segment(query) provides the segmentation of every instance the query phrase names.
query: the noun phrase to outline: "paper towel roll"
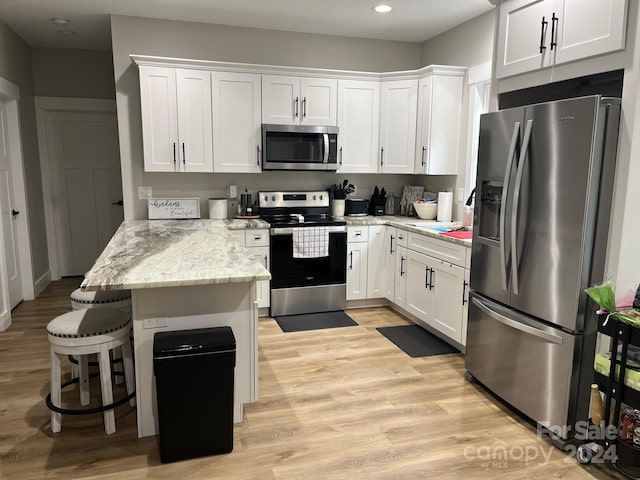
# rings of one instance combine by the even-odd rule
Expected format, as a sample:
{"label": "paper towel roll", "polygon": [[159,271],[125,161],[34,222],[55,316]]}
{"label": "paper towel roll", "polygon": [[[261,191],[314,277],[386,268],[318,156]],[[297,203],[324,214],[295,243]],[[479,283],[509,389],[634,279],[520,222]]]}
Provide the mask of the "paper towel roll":
{"label": "paper towel roll", "polygon": [[437,221],[443,221],[450,222],[452,218],[453,192],[438,192],[438,200]]}

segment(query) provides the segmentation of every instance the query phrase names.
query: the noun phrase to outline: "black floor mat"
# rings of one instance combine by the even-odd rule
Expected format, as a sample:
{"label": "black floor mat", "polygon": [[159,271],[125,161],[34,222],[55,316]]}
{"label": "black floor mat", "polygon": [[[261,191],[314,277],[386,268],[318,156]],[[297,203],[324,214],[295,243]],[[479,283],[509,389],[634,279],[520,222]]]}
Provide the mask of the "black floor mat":
{"label": "black floor mat", "polygon": [[377,328],[380,333],[410,356],[415,358],[420,357],[453,353],[457,353],[458,350],[416,324],[405,326],[383,327]]}
{"label": "black floor mat", "polygon": [[291,332],[343,327],[357,326],[357,323],[343,311],[328,312],[307,314],[294,315],[275,317],[276,322],[278,323],[283,332]]}

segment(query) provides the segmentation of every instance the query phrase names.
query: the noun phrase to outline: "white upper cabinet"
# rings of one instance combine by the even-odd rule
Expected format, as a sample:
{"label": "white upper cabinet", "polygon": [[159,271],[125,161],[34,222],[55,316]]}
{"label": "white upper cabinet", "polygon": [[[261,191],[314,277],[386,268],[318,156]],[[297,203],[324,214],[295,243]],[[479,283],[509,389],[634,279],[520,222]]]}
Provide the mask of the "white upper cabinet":
{"label": "white upper cabinet", "polygon": [[417,100],[418,80],[398,80],[394,81],[383,82],[381,86],[381,108],[380,135],[378,157],[380,167],[379,171],[383,173],[414,173],[414,167],[417,113]]}
{"label": "white upper cabinet", "polygon": [[292,125],[290,124],[335,126],[337,121],[337,79],[268,75],[262,75],[262,123]]}
{"label": "white upper cabinet", "polygon": [[378,169],[378,144],[380,109],[380,83],[376,81],[360,81],[338,80],[338,125],[339,129],[338,144],[338,151],[339,173],[376,173]]}
{"label": "white upper cabinet", "polygon": [[213,152],[211,94],[211,72],[197,70],[177,69],[168,67],[140,66],[141,106],[143,133],[144,163],[145,171],[156,172],[213,172]]}
{"label": "white upper cabinet", "polygon": [[261,75],[255,74],[224,72],[213,72],[213,78],[214,156],[214,168],[215,172],[257,173],[261,171]]}
{"label": "white upper cabinet", "polygon": [[552,21],[556,23],[556,38],[551,40],[555,43],[553,51],[555,64],[565,63],[587,57],[620,50],[625,48],[627,0],[555,0],[554,11],[552,15]]}
{"label": "white upper cabinet", "polygon": [[463,90],[464,69],[460,69],[460,73],[449,75],[433,74],[421,79],[418,85],[418,104],[417,137],[415,157],[415,173],[434,175],[454,175],[458,173],[458,165],[461,123],[461,109]]}
{"label": "white upper cabinet", "polygon": [[613,52],[624,48],[625,40],[627,0],[508,0],[500,5],[496,74],[497,79],[598,55]]}

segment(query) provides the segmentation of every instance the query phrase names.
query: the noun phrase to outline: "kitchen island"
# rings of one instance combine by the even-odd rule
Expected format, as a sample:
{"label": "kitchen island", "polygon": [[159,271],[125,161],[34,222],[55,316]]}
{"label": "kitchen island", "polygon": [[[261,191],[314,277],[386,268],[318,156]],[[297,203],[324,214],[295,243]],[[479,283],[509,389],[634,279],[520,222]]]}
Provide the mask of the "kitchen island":
{"label": "kitchen island", "polygon": [[[123,222],[82,283],[84,290],[107,290],[130,289],[132,293],[132,308],[136,385],[138,436],[143,437],[158,434],[158,421],[153,368],[153,337],[156,332],[224,326],[231,326],[236,340],[234,422],[241,422],[243,417],[243,404],[256,401],[258,397],[256,280],[270,280],[270,274],[262,265],[251,258],[244,247],[229,232],[224,222],[213,220],[140,220]],[[206,382],[206,371],[201,381]]]}

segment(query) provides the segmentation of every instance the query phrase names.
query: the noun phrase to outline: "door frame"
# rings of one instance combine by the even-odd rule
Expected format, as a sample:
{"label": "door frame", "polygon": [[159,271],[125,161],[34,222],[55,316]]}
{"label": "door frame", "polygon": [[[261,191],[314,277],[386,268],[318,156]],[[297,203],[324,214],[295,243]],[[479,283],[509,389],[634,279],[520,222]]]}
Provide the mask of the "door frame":
{"label": "door frame", "polygon": [[60,280],[59,237],[56,225],[56,217],[57,213],[55,204],[53,200],[53,167],[48,146],[48,135],[46,123],[46,113],[57,111],[75,112],[108,112],[117,113],[115,99],[103,99],[60,97],[35,97],[36,117],[42,181],[45,216],[49,261],[52,280]]}
{"label": "door frame", "polygon": [[[14,198],[14,208],[21,212],[21,218],[17,223],[18,240],[20,244],[19,253],[19,265],[22,277],[22,299],[31,300],[35,298],[34,289],[29,223],[26,194],[22,140],[20,128],[19,106],[20,94],[19,87],[0,76],[0,99],[6,106],[9,134],[8,143],[11,154],[12,179]],[[11,322],[10,316],[8,320],[0,322],[0,331],[6,330],[10,326]],[[5,267],[0,265],[0,274],[6,279]],[[4,248],[0,236],[0,248]]]}

